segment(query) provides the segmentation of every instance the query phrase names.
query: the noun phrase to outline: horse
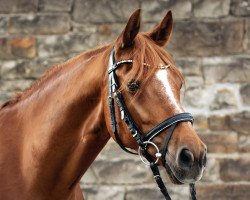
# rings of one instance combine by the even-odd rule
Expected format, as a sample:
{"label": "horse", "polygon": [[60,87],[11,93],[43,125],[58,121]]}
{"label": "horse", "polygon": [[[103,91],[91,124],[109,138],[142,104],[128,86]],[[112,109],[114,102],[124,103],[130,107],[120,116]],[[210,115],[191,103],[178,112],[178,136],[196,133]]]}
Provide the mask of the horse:
{"label": "horse", "polygon": [[[79,181],[111,137],[125,150],[139,150],[139,155],[146,158],[155,166],[164,166],[171,181],[176,184],[193,183],[201,179],[206,163],[206,146],[200,139],[193,128],[190,114],[185,113],[180,103],[180,91],[184,83],[184,79],[174,62],[173,58],[165,49],[173,30],[173,20],[171,11],[168,12],[157,26],[148,32],[140,32],[141,17],[139,8],[130,17],[125,27],[116,40],[107,45],[84,52],[70,59],[64,63],[55,66],[48,70],[43,77],[22,93],[17,95],[2,105],[0,112],[0,199],[7,200],[28,200],[32,199],[43,200],[51,199],[56,200],[84,200]],[[142,134],[150,132],[149,138]],[[166,154],[161,154],[162,147]]]}

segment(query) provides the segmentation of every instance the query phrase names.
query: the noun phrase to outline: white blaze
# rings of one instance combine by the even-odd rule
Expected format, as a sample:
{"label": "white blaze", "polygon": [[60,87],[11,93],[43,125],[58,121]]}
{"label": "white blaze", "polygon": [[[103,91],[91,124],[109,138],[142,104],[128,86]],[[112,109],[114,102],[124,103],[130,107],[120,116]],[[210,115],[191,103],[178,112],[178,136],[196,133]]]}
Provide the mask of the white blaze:
{"label": "white blaze", "polygon": [[181,110],[179,103],[178,105],[176,98],[175,97],[169,81],[168,78],[167,69],[159,69],[156,73],[156,75],[157,79],[161,82],[163,87],[165,91],[165,93],[169,100],[171,104],[177,113],[178,113],[182,112],[182,108]]}

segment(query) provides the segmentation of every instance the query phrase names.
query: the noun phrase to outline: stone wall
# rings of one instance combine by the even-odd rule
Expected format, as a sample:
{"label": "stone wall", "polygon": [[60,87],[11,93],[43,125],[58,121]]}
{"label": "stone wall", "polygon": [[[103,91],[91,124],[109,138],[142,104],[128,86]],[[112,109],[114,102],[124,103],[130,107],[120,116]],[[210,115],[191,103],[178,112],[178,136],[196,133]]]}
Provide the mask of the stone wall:
{"label": "stone wall", "polygon": [[[197,184],[198,198],[204,200],[218,199],[223,200],[237,199],[244,200],[249,199],[250,193],[250,54],[250,0],[102,0],[0,0],[0,102],[4,102],[17,91],[23,90],[31,85],[34,80],[40,77],[42,73],[52,65],[66,60],[74,55],[98,45],[102,45],[116,38],[131,12],[139,6],[143,9],[144,30],[151,27],[162,18],[166,10],[172,9],[174,15],[175,25],[173,37],[168,49],[172,52],[186,79],[186,85],[183,97],[183,103],[186,109],[195,115],[195,127],[202,138],[208,146],[209,155],[207,168],[202,181]],[[128,155],[120,150],[115,143],[111,141],[99,156],[81,182],[87,200],[140,200],[164,199],[155,187],[150,170],[143,165],[137,157]],[[188,191],[188,186],[174,186],[168,183],[173,199],[187,199]]]}

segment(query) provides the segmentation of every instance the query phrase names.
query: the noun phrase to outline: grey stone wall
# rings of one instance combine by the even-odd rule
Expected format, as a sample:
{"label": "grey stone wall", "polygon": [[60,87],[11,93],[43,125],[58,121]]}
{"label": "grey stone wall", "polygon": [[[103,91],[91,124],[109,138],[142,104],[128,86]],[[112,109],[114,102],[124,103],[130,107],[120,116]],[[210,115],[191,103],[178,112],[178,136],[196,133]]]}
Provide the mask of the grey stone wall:
{"label": "grey stone wall", "polygon": [[[139,6],[143,9],[144,30],[151,27],[162,18],[166,10],[172,9],[174,15],[175,23],[173,38],[168,48],[174,55],[176,61],[186,78],[186,85],[183,97],[183,103],[186,109],[195,115],[195,127],[202,138],[208,146],[209,155],[207,169],[201,182],[197,184],[198,198],[204,200],[218,199],[223,200],[237,199],[244,200],[249,199],[250,193],[250,54],[250,0],[124,0],[0,0],[0,102],[4,102],[17,91],[21,91],[30,86],[34,80],[40,77],[42,73],[52,65],[66,60],[74,55],[98,45],[105,44],[116,38],[131,12]],[[150,170],[140,163],[139,158],[128,155],[120,150],[112,140],[98,157],[82,180],[81,185],[87,200],[140,200],[164,199],[155,187]],[[174,186],[165,178],[174,199],[187,199],[188,191],[188,186]]]}

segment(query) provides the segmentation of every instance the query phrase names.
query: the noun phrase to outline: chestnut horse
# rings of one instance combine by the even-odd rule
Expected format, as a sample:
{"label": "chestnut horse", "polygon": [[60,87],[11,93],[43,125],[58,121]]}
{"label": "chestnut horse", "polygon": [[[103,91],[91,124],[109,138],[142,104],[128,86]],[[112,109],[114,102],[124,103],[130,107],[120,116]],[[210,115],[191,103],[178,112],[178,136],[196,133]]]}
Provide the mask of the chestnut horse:
{"label": "chestnut horse", "polygon": [[[169,11],[160,23],[152,31],[144,33],[139,32],[140,24],[140,10],[136,10],[131,16],[125,28],[116,41],[106,46],[94,49],[75,57],[60,65],[54,67],[50,70],[28,90],[5,103],[0,110],[0,200],[28,200],[32,199],[73,200],[84,199],[79,185],[79,181],[99,153],[111,137],[115,139],[111,124],[108,97],[108,66],[111,49],[115,49],[115,60],[132,59],[133,63],[124,63],[116,71],[123,97],[129,111],[135,122],[142,131],[146,132],[165,119],[184,111],[180,104],[180,90],[183,83],[183,77],[175,65],[170,55],[162,48],[168,43],[173,27],[172,13]],[[172,181],[177,184],[191,183],[201,179],[206,160],[206,145],[199,139],[190,122],[181,122],[175,128],[167,149],[166,159],[171,167],[166,170]],[[117,103],[115,103],[117,124],[121,142],[126,148],[138,149],[138,144],[130,133],[125,123],[121,118]],[[152,143],[160,147],[168,134],[167,130],[152,139]],[[155,149],[149,145],[148,152],[154,157]],[[157,165],[164,165],[161,158]]]}

